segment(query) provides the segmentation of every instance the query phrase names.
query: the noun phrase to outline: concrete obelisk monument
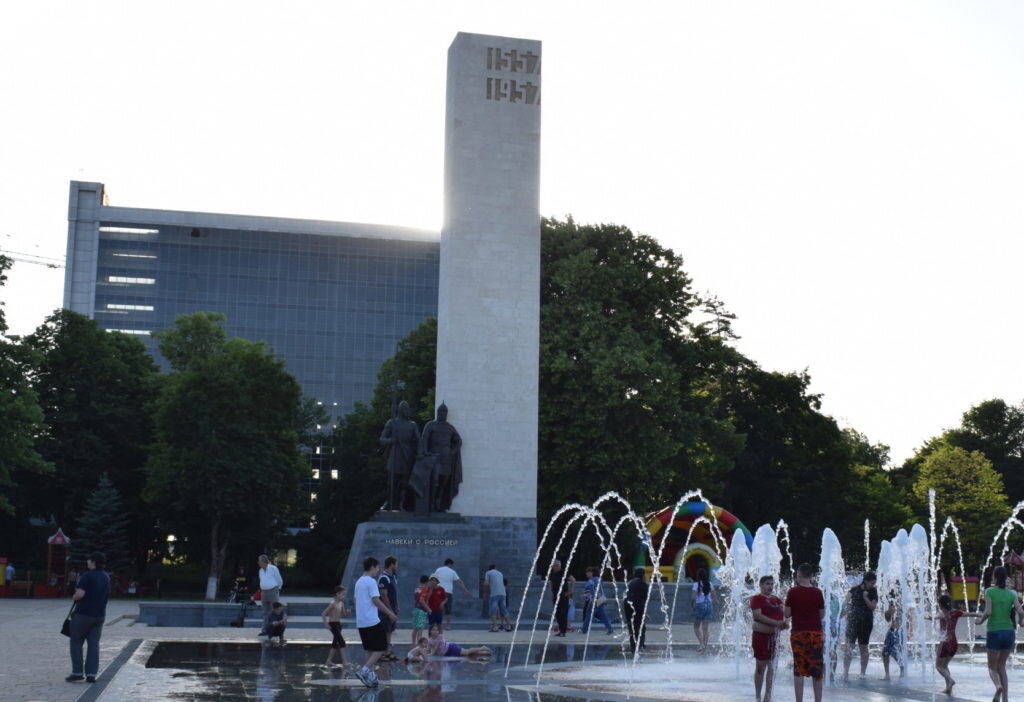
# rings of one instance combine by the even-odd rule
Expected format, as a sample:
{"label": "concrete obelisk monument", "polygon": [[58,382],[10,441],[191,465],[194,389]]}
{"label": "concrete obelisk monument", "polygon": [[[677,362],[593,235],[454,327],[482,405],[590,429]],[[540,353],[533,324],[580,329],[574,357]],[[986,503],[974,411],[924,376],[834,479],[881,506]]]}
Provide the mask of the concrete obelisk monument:
{"label": "concrete obelisk monument", "polygon": [[[491,562],[498,565],[511,582],[513,600],[523,591],[536,546],[540,248],[539,184],[541,42],[522,39],[459,33],[450,47],[448,57],[445,157],[444,222],[441,236],[438,318],[436,402],[448,406],[448,419],[461,437],[462,482],[453,503],[427,513],[383,511],[357,528],[342,580],[349,588],[362,571],[363,557],[396,555],[403,573],[429,574],[450,557],[468,588],[478,595],[481,576]],[[481,603],[455,594],[456,614],[472,614]],[[419,458],[412,474],[428,465]]]}
{"label": "concrete obelisk monument", "polygon": [[445,157],[445,204],[440,257],[436,401],[448,404],[450,419],[463,437],[464,481],[451,509],[481,528],[481,559],[484,569],[490,561],[521,583],[536,548],[540,243],[539,186],[541,111],[541,42],[532,40],[459,33],[450,47],[448,57]]}

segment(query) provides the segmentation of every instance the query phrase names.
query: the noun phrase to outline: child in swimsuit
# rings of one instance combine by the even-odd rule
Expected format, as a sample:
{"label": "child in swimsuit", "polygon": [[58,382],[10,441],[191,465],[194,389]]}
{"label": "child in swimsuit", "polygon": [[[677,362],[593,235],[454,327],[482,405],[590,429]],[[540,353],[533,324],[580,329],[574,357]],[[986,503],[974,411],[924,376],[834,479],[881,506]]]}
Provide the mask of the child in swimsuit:
{"label": "child in swimsuit", "polygon": [[430,653],[430,646],[427,637],[422,637],[417,640],[417,645],[410,649],[406,657],[402,659],[403,664],[425,662],[429,659]]}
{"label": "child in swimsuit", "polygon": [[939,599],[940,612],[939,614],[940,628],[943,633],[943,639],[936,656],[936,670],[945,681],[947,687],[942,691],[946,694],[952,694],[952,689],[956,681],[951,677],[949,670],[949,663],[958,651],[958,642],[956,631],[957,622],[962,616],[980,618],[983,614],[960,611],[952,609],[952,598],[948,595],[942,595]]}
{"label": "child in swimsuit", "polygon": [[445,641],[440,625],[436,624],[431,624],[429,631],[430,637],[428,643],[429,655],[433,657],[458,657],[489,658],[493,652],[487,647],[464,648],[456,644]]}
{"label": "child in swimsuit", "polygon": [[346,644],[341,632],[341,618],[347,615],[344,600],[346,593],[346,588],[338,585],[335,589],[335,597],[321,614],[322,621],[332,634],[332,641],[329,653],[325,665],[331,665],[336,651],[340,653],[340,661],[343,666],[347,663],[345,651]]}

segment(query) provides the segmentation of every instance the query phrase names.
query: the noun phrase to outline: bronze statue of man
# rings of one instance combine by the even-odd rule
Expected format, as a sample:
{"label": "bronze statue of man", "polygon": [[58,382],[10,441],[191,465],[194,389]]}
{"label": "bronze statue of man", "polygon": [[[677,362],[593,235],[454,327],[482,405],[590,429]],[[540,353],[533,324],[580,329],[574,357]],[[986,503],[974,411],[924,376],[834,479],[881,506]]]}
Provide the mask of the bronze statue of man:
{"label": "bronze statue of man", "polygon": [[461,445],[462,440],[454,426],[447,422],[448,408],[443,402],[437,409],[435,420],[426,424],[420,438],[419,453],[408,487],[416,496],[416,511],[445,512],[449,510],[462,481]]}
{"label": "bronze statue of man", "polygon": [[420,434],[417,424],[410,419],[410,406],[405,400],[398,404],[398,415],[387,422],[379,440],[387,449],[387,467],[389,482],[388,510],[412,510],[406,503],[408,482],[416,460],[420,439]]}

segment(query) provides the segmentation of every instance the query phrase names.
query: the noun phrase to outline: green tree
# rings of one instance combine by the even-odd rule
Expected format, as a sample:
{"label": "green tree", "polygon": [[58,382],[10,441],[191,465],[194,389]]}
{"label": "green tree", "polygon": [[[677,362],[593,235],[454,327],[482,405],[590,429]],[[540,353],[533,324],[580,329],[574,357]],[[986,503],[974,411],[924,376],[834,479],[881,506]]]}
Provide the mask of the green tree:
{"label": "green tree", "polygon": [[105,474],[102,475],[96,488],[86,501],[84,509],[78,520],[78,527],[71,542],[71,554],[74,565],[79,568],[84,568],[89,554],[99,551],[106,555],[106,570],[114,571],[129,564],[129,544],[128,539],[129,517],[124,508],[120,494]]}
{"label": "green tree", "polygon": [[941,525],[950,515],[957,523],[966,562],[981,564],[998,527],[1009,514],[1009,507],[1000,475],[993,469],[990,461],[979,451],[970,452],[955,446],[944,445],[939,447],[923,460],[913,489],[920,503],[927,504],[929,490],[935,489],[936,508]]}
{"label": "green tree", "polygon": [[845,497],[852,482],[852,450],[835,421],[820,412],[820,396],[809,392],[810,376],[806,373],[785,373],[765,371],[747,359],[735,369],[734,377],[725,386],[722,410],[745,439],[745,445],[728,475],[722,502],[749,525],[773,523],[781,517],[789,524],[796,559],[806,559],[816,552],[823,527],[831,526],[844,542],[862,531],[864,517],[845,514]]}
{"label": "green tree", "polygon": [[[32,387],[27,374],[34,361],[30,350],[6,338],[7,327],[2,302],[0,302],[0,514],[15,515],[14,504],[9,498],[17,484],[16,478],[23,475],[41,475],[52,471],[52,465],[41,456],[36,447],[36,442],[46,431],[43,414],[36,392]],[[0,254],[0,288],[5,284],[7,271],[12,265],[11,259]],[[7,534],[13,534],[13,525],[3,530]],[[24,522],[25,514],[21,514],[19,521]]]}
{"label": "green tree", "polygon": [[[809,374],[767,372],[735,349],[734,315],[713,295],[696,296],[680,256],[648,237],[614,225],[579,226],[571,219],[542,221],[538,518],[542,524],[565,502],[589,502],[610,489],[625,495],[639,513],[663,507],[690,489],[702,487],[706,496],[728,507],[752,527],[784,516],[789,522],[796,547],[814,551],[825,525],[860,544],[864,518],[902,525],[908,513],[900,505],[903,494],[883,472],[888,450],[854,433],[843,433],[833,419],[821,413],[820,396],[809,393]],[[378,436],[389,412],[395,374],[387,361],[380,370],[372,403],[348,414],[335,436],[335,455],[342,478],[332,488],[339,496],[321,506],[317,531],[338,536],[335,554],[347,545],[356,526],[383,502],[385,486]],[[433,403],[434,326],[402,341],[396,360],[399,378],[422,377],[402,394],[413,404],[420,422],[431,418]],[[854,510],[850,491],[873,503]],[[411,373],[408,355],[415,355],[420,374]],[[340,511],[335,504],[361,504],[362,508]]]}
{"label": "green tree", "polygon": [[889,447],[882,444],[873,444],[862,434],[852,429],[843,429],[843,435],[851,451],[851,480],[845,496],[845,508],[839,517],[844,527],[844,555],[849,563],[860,562],[864,555],[860,540],[856,538],[858,524],[862,525],[864,520],[870,520],[874,549],[884,539],[890,539],[899,529],[908,527],[914,522],[914,513],[910,506],[910,495],[892,479],[892,474],[886,469],[889,459]]}
{"label": "green tree", "polygon": [[162,525],[195,552],[198,546],[206,549],[210,567],[206,593],[207,600],[214,600],[229,545],[238,540],[267,540],[286,526],[298,510],[299,486],[310,470],[298,451],[301,398],[298,382],[285,370],[285,363],[262,345],[238,338],[227,339],[217,330],[224,317],[210,312],[180,316],[173,327],[159,334],[161,352],[171,359],[173,369],[162,389],[156,411],[156,442],[147,464],[149,476],[144,496],[160,514]]}
{"label": "green tree", "polygon": [[1001,399],[990,399],[973,406],[962,415],[961,426],[944,432],[943,440],[950,445],[959,447],[967,451],[980,451],[992,464],[1003,480],[1008,498],[1014,503],[1024,500],[1024,407],[1010,405]]}
{"label": "green tree", "polygon": [[910,494],[910,505],[915,513],[923,517],[927,516],[927,502],[921,502],[912,491],[924,462],[932,453],[943,447],[955,446],[969,452],[979,451],[991,462],[993,467],[1002,478],[1007,496],[1013,504],[1024,500],[1024,407],[1013,406],[1000,399],[991,399],[973,406],[962,414],[960,425],[929,439],[896,469],[890,473],[896,485]]}
{"label": "green tree", "polygon": [[[542,521],[564,502],[589,502],[607,490],[618,490],[641,512],[673,502],[684,490],[716,482],[742,442],[725,418],[716,417],[717,401],[711,395],[702,369],[708,348],[717,352],[722,326],[698,331],[705,343],[697,343],[690,315],[700,303],[683,268],[682,258],[650,237],[613,225],[579,226],[571,218],[564,221],[545,219],[542,224],[540,365],[539,516]],[[717,317],[729,321],[727,312]]]}
{"label": "green tree", "polygon": [[54,518],[58,524],[69,524],[83,512],[85,503],[104,473],[123,497],[130,520],[130,552],[141,568],[155,536],[153,515],[140,498],[145,477],[142,471],[153,436],[152,409],[159,383],[157,367],[141,341],[127,335],[103,331],[94,320],[68,310],[58,310],[23,341],[36,358],[32,381],[51,431],[39,436],[37,443],[43,456],[55,465],[54,474],[26,482],[21,496],[30,514]]}

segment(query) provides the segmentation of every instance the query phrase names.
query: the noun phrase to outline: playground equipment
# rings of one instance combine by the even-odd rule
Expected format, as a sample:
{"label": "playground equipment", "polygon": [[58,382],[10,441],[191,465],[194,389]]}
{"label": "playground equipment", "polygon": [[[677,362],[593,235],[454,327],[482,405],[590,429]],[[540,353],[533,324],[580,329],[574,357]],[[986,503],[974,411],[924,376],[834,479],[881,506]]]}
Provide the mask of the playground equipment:
{"label": "playground equipment", "polygon": [[[721,566],[732,540],[739,533],[750,549],[753,544],[753,537],[749,529],[734,515],[722,508],[703,501],[683,502],[677,510],[672,505],[644,517],[649,537],[643,548],[638,552],[635,565],[646,568],[649,576],[655,564],[651,563],[651,554],[662,548],[660,560],[657,565],[664,579],[670,583],[683,576],[693,580],[701,567],[712,571]],[[716,528],[718,538],[712,530],[712,523]]]}

